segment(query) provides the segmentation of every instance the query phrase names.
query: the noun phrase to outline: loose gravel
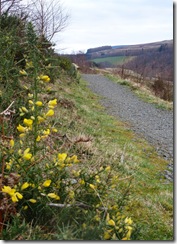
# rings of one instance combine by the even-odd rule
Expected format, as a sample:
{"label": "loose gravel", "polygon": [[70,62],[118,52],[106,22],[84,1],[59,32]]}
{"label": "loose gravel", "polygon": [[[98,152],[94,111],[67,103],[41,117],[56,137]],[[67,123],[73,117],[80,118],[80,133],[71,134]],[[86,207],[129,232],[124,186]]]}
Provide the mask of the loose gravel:
{"label": "loose gravel", "polygon": [[102,97],[101,104],[106,108],[108,113],[120,119],[129,123],[132,130],[138,134],[142,136],[151,144],[155,147],[160,156],[162,156],[170,162],[167,168],[164,173],[165,178],[171,181],[173,180],[173,112],[155,107],[153,104],[147,103],[143,101],[134,94],[129,87],[118,84],[113,82],[107,78],[101,75],[96,74],[83,74],[82,77],[87,82],[90,89],[94,92]]}

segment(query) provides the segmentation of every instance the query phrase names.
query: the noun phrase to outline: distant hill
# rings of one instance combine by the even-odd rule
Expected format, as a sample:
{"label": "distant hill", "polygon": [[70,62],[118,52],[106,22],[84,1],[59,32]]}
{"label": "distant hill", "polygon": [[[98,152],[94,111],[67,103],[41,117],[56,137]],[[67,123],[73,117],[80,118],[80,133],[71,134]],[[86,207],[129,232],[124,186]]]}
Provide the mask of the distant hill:
{"label": "distant hill", "polygon": [[87,50],[87,54],[91,54],[97,52],[101,52],[99,51],[103,52],[102,51],[113,49],[112,48],[111,46],[101,46],[103,47],[91,48]]}
{"label": "distant hill", "polygon": [[143,44],[129,45],[108,46],[99,47],[88,49],[86,53],[87,57],[91,59],[103,57],[116,56],[135,56],[139,55],[145,51],[162,49],[166,46],[171,47],[173,47],[173,40],[164,40],[166,41],[162,41],[156,42]]}
{"label": "distant hill", "polygon": [[163,79],[169,80],[173,81],[173,40],[166,40],[162,41],[150,43],[132,45],[128,45],[106,46],[88,49],[86,54],[87,60],[91,60],[94,63],[101,68],[123,66],[124,68],[132,70],[144,76],[150,77],[154,77],[158,76],[163,77]]}

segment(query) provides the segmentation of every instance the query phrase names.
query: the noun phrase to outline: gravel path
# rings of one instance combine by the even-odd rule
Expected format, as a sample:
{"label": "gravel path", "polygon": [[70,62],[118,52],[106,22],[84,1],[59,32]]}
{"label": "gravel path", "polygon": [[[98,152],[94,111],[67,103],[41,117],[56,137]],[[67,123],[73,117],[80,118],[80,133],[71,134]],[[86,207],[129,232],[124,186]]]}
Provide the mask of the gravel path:
{"label": "gravel path", "polygon": [[113,115],[118,118],[129,123],[132,130],[139,134],[149,141],[156,149],[161,156],[170,161],[168,168],[165,172],[165,177],[170,180],[174,179],[173,178],[173,112],[157,108],[153,105],[145,102],[140,99],[131,91],[129,87],[124,86],[115,83],[111,81],[107,78],[101,75],[89,74],[83,74],[82,77],[87,82],[90,89],[94,92],[103,97],[101,101],[102,105],[106,107],[109,114]]}

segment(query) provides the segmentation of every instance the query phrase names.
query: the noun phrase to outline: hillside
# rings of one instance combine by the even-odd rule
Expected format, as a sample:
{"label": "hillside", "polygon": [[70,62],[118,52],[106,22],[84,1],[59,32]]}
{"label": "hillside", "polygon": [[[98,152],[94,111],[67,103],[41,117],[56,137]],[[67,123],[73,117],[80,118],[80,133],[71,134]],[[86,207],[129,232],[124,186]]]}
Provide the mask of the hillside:
{"label": "hillside", "polygon": [[163,51],[166,46],[173,48],[173,40],[164,40],[166,41],[162,41],[156,42],[143,44],[129,45],[108,46],[99,47],[88,49],[86,54],[88,58],[92,59],[95,58],[114,56],[136,56],[141,54],[144,52],[155,50],[156,51]]}
{"label": "hillside", "polygon": [[[151,43],[132,45],[128,45],[112,46],[110,49],[110,46],[104,46],[104,47],[88,49],[86,55],[87,59],[91,61],[100,68],[114,67],[122,67],[124,64],[123,68],[132,70],[140,74],[144,77],[162,77],[166,80],[173,81],[173,40],[167,40]],[[117,60],[115,63],[115,58]]]}

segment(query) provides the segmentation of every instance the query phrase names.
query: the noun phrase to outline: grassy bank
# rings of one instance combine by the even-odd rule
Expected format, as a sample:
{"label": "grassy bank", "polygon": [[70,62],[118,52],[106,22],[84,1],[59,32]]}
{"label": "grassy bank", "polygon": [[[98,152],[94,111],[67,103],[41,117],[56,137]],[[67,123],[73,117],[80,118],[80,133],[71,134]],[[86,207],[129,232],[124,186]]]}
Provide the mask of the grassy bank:
{"label": "grassy bank", "polygon": [[[38,160],[42,160],[44,164],[36,169],[45,170],[40,174],[45,178],[50,176],[55,186],[61,177],[63,190],[60,186],[57,194],[53,202],[60,197],[61,208],[48,206],[52,201],[47,202],[38,197],[37,200],[42,202],[38,205],[32,204],[29,205],[30,211],[26,213],[25,205],[20,205],[18,215],[10,222],[6,223],[6,228],[3,230],[1,239],[12,240],[88,240],[116,239],[123,238],[127,232],[121,229],[121,222],[126,223],[126,217],[133,221],[133,229],[131,237],[132,240],[173,240],[173,185],[163,178],[162,173],[166,168],[168,162],[159,157],[151,146],[144,140],[136,135],[129,129],[127,125],[106,114],[106,113],[99,103],[99,97],[93,94],[87,87],[85,81],[73,82],[70,78],[62,76],[62,79],[50,84],[50,89],[47,94],[38,96],[43,101],[56,98],[58,103],[55,109],[55,118],[51,118],[50,123],[54,125],[58,132],[54,135],[47,137],[45,150]],[[53,160],[53,155],[56,151],[60,153],[60,157],[64,155],[76,155],[79,160],[79,164],[70,165],[54,173],[50,166]],[[74,208],[63,207],[67,204],[73,204]],[[78,202],[84,204],[83,209],[77,206]],[[68,180],[77,181],[76,185]],[[34,159],[30,164],[35,166]],[[26,179],[29,179],[30,175],[26,174]],[[45,181],[43,187],[49,182]],[[63,179],[60,175],[61,174],[65,176]],[[34,199],[34,192],[31,198]],[[109,216],[107,211],[110,211]],[[41,194],[45,195],[43,191]]]}
{"label": "grassy bank", "polygon": [[62,95],[73,101],[76,107],[77,114],[80,118],[78,123],[77,119],[73,119],[75,129],[69,133],[80,133],[91,136],[93,139],[89,149],[95,162],[103,160],[110,163],[115,171],[115,174],[120,175],[119,190],[120,188],[123,193],[128,184],[129,188],[128,200],[126,206],[127,214],[133,218],[139,228],[139,234],[135,237],[139,240],[169,240],[173,238],[173,224],[172,220],[173,216],[173,185],[165,181],[161,174],[166,168],[167,162],[158,156],[152,147],[144,140],[136,135],[124,124],[110,116],[106,115],[103,108],[101,108],[98,102],[98,97],[94,95],[87,89],[84,81],[81,81],[80,84],[73,84],[66,93]]}

